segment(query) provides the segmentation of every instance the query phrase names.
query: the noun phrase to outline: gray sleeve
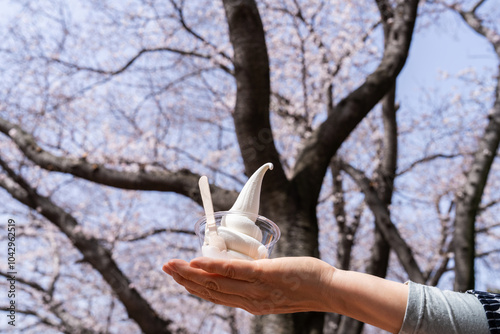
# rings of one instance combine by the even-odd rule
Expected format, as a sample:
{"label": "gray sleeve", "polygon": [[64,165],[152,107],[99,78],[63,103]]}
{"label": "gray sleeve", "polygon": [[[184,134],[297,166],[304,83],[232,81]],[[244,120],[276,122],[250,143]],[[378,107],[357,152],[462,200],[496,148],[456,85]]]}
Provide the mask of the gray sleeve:
{"label": "gray sleeve", "polygon": [[399,334],[468,334],[472,333],[479,334],[490,334],[484,309],[479,300],[473,295],[451,291],[441,290],[435,287],[426,286],[411,282],[409,282],[409,291],[407,307],[402,327]]}

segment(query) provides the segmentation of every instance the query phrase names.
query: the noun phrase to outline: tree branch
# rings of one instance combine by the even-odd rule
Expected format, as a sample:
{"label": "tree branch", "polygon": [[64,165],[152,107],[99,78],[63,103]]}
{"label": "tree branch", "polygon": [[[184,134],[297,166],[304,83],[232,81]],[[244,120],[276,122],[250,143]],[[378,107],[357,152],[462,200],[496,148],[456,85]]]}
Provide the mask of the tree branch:
{"label": "tree branch", "polygon": [[475,4],[471,10],[472,13],[475,13],[479,7],[483,4],[484,4],[485,0],[481,0],[479,1]]}
{"label": "tree branch", "polygon": [[391,31],[385,44],[384,54],[380,63],[376,70],[368,76],[362,85],[342,100],[330,111],[326,120],[318,127],[307,141],[298,156],[296,165],[293,174],[293,179],[304,179],[298,183],[307,187],[302,191],[313,197],[318,197],[326,170],[331,159],[342,143],[356,126],[393,86],[396,78],[406,61],[417,14],[418,0],[398,2],[395,12]]}
{"label": "tree branch", "polygon": [[443,258],[440,264],[437,268],[432,276],[430,275],[429,283],[427,283],[431,286],[436,286],[444,273],[450,270],[448,267],[448,265],[450,258],[450,253],[446,253]]}
{"label": "tree branch", "polygon": [[[179,19],[182,26],[187,32],[200,41],[204,44],[209,46],[213,49],[221,56],[226,59],[230,61],[232,61],[231,57],[230,57],[226,54],[223,52],[218,50],[217,46],[213,44],[209,41],[193,30],[187,23],[184,16],[183,8],[177,4],[174,0],[170,0],[170,2],[179,15]],[[233,74],[235,73],[230,73]]]}
{"label": "tree branch", "polygon": [[480,229],[476,229],[476,232],[474,233],[478,234],[482,233],[486,233],[492,229],[495,228],[500,227],[500,223],[497,223]]}
{"label": "tree branch", "polygon": [[[16,282],[26,285],[32,288],[37,291],[45,293],[47,293],[47,292],[42,286],[35,282],[29,281],[26,280],[19,276],[16,276]],[[7,278],[11,277],[12,276],[6,273],[7,272],[0,271],[0,276]]]}
{"label": "tree branch", "polygon": [[[39,321],[40,323],[45,325],[56,329],[62,332],[63,333],[69,333],[64,326],[53,321],[53,320],[46,317],[40,314],[36,311],[35,310],[21,309],[16,309],[16,313],[35,316]],[[0,307],[1,312],[2,311],[9,311],[9,307]],[[90,331],[87,333],[96,333],[92,331]]]}
{"label": "tree branch", "polygon": [[223,0],[224,7],[228,24],[230,40],[234,50],[234,56],[235,76],[237,88],[236,95],[236,103],[233,117],[237,136],[247,175],[251,175],[258,168],[265,163],[272,162],[275,167],[270,178],[263,185],[263,193],[267,193],[267,189],[277,189],[282,188],[288,183],[280,162],[280,158],[275,145],[269,117],[270,87],[269,61],[262,22],[255,1],[251,0],[234,1],[230,0]]}
{"label": "tree branch", "polygon": [[397,173],[397,176],[403,175],[419,165],[423,163],[430,162],[430,161],[442,158],[445,159],[452,159],[460,156],[463,154],[432,154],[434,155],[427,156],[415,161],[412,163],[407,167]]}
{"label": "tree branch", "polygon": [[[93,268],[99,272],[117,296],[127,311],[129,316],[139,325],[144,333],[163,333],[168,334],[172,333],[168,328],[172,324],[172,320],[165,320],[159,317],[149,304],[131,284],[129,280],[120,269],[112,257],[112,254],[100,244],[98,240],[93,237],[83,233],[77,221],[74,217],[52,202],[50,198],[44,197],[38,194],[35,189],[28,186],[28,182],[23,180],[23,187],[16,183],[12,182],[8,182],[6,178],[0,178],[0,186],[8,191],[15,199],[41,214],[61,230],[69,239],[72,243],[83,255],[84,261],[88,262]],[[6,171],[10,174],[14,173],[4,162],[2,166],[8,170]],[[17,175],[16,179],[22,179],[21,175]]]}
{"label": "tree branch", "polygon": [[337,223],[339,238],[337,246],[337,265],[339,269],[349,270],[352,258],[351,255],[356,233],[361,219],[363,209],[364,205],[360,205],[355,212],[355,216],[352,223],[348,225],[345,209],[345,205],[344,192],[339,159],[334,157],[330,165],[330,170],[332,175],[333,201],[333,212],[335,220]]}
{"label": "tree branch", "polygon": [[382,20],[383,23],[384,21],[384,25],[390,25],[390,23],[394,17],[394,9],[388,0],[375,0],[376,3],[378,7]]}
{"label": "tree branch", "polygon": [[[55,57],[45,59],[56,62],[67,67],[77,70],[82,71],[87,71],[105,75],[114,76],[120,74],[124,72],[129,68],[140,58],[145,54],[149,53],[160,52],[169,52],[174,53],[185,56],[189,56],[208,60],[212,58],[212,56],[203,54],[193,51],[188,51],[167,47],[161,47],[157,48],[145,48],[140,50],[123,65],[115,70],[107,70],[79,65],[71,63]],[[221,64],[217,64],[223,71],[231,75],[234,75],[233,71],[225,65]]]}
{"label": "tree branch", "polygon": [[[169,171],[155,171],[147,172],[142,169],[137,172],[120,171],[108,168],[103,165],[89,162],[84,158],[71,158],[56,156],[40,147],[33,136],[18,126],[0,117],[0,132],[10,137],[27,158],[40,167],[50,171],[66,173],[97,183],[122,189],[174,192],[186,196],[201,205],[201,198],[197,184],[200,176],[184,169],[175,172]],[[215,210],[227,210],[232,204],[237,196],[237,191],[229,191],[215,185],[211,185],[211,189]]]}
{"label": "tree branch", "polygon": [[476,256],[478,258],[483,257],[496,253],[500,253],[500,248],[495,248],[488,251],[485,251],[481,253],[477,253]]}
{"label": "tree branch", "polygon": [[160,229],[155,229],[139,235],[133,236],[128,236],[122,237],[121,236],[120,241],[124,241],[129,242],[137,241],[145,239],[151,236],[163,233],[175,233],[191,235],[195,235],[195,233],[191,230],[176,229],[166,228],[162,228]]}
{"label": "tree branch", "polygon": [[495,50],[497,57],[500,57],[500,34],[492,29],[489,28],[482,24],[482,20],[476,15],[476,9],[485,1],[479,1],[473,8],[471,11],[466,11],[458,10],[452,7],[449,7],[458,13],[463,19],[468,26],[479,34],[486,38]]}
{"label": "tree branch", "polygon": [[370,181],[362,172],[347,164],[343,163],[341,168],[351,176],[361,189],[365,196],[365,201],[374,215],[376,224],[382,233],[385,239],[396,253],[401,264],[405,269],[411,280],[420,283],[424,283],[425,279],[414,257],[411,249],[400,235],[396,227],[393,223],[390,217],[390,213],[388,209],[382,202],[378,196],[376,191],[370,183]]}
{"label": "tree branch", "polygon": [[[489,173],[500,143],[500,76],[500,65],[499,63],[495,95],[495,100],[491,112],[488,116],[489,121],[480,140],[464,185],[457,195],[457,205],[454,225],[455,227],[453,241],[455,257],[455,278],[454,289],[460,291],[474,289],[475,283],[475,271],[474,267],[476,255],[475,250],[475,223],[484,190],[486,186]],[[493,47],[500,63],[500,34],[493,30],[483,25],[481,19],[477,16],[475,10],[483,3],[479,1],[472,10],[467,12],[451,8],[458,12],[466,23],[475,31],[486,38]]]}
{"label": "tree branch", "polygon": [[[65,333],[86,333],[90,334],[95,333],[104,334],[103,332],[94,330],[89,328],[79,319],[67,312],[62,302],[58,302],[53,299],[53,285],[47,290],[42,287],[42,286],[35,282],[26,280],[16,275],[16,281],[24,285],[28,286],[41,293],[43,302],[50,310],[61,322],[60,324],[54,322],[35,311],[27,310],[16,310],[16,312],[36,316],[42,323],[56,328]],[[0,276],[9,277],[11,276],[6,273],[0,272]],[[4,310],[9,310],[4,308],[0,308]]]}

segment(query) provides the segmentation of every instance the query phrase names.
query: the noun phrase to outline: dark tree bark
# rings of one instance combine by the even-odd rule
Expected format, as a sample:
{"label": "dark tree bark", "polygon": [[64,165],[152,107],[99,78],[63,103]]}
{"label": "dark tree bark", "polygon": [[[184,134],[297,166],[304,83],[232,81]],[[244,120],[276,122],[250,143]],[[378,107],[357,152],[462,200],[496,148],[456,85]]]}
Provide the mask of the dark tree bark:
{"label": "dark tree bark", "polygon": [[396,227],[391,220],[389,210],[380,199],[376,191],[373,187],[370,179],[365,176],[363,172],[345,163],[342,168],[353,178],[360,187],[365,196],[365,201],[370,208],[375,217],[375,221],[383,235],[397,255],[400,262],[409,276],[410,280],[419,283],[425,283],[425,278],[416,261],[413,255],[413,252],[400,235]]}
{"label": "dark tree bark", "polygon": [[[397,130],[395,98],[395,83],[382,100],[382,109],[384,129],[384,136],[382,145],[381,160],[381,165],[376,169],[373,182],[381,204],[385,206],[388,212],[392,199],[393,188],[397,165]],[[386,240],[380,226],[382,222],[375,222],[374,237],[374,243],[372,247],[371,256],[366,269],[367,273],[383,278],[387,275],[390,253],[390,243]],[[394,17],[394,9],[388,1],[382,0],[376,0],[381,17],[384,33],[385,48],[387,44],[391,31],[391,21]],[[363,330],[364,324],[354,319],[342,316],[337,333],[348,334],[359,334]]]}
{"label": "dark tree bark", "polygon": [[[332,176],[332,184],[334,199],[333,213],[337,223],[338,231],[337,258],[336,267],[343,270],[349,270],[350,266],[352,249],[354,245],[355,237],[356,232],[361,220],[361,216],[364,208],[364,203],[361,204],[355,212],[352,221],[349,223],[345,208],[344,195],[342,183],[342,177],[341,173],[342,167],[342,163],[337,157],[333,157],[330,168]],[[336,325],[336,333],[345,333],[349,332],[357,333],[362,330],[364,324],[356,320],[344,316],[336,315],[332,315],[331,318]]]}
{"label": "dark tree bark", "polygon": [[[389,93],[382,99],[382,109],[384,129],[384,135],[381,156],[381,163],[378,167],[375,172],[374,178],[371,182],[374,186],[376,194],[380,200],[380,204],[384,206],[388,213],[390,212],[389,207],[392,201],[392,196],[397,164],[397,129],[396,114],[397,108],[395,104],[395,87],[393,87]],[[375,221],[374,238],[374,243],[372,247],[370,260],[365,271],[369,274],[384,278],[387,274],[388,269],[391,245],[386,239],[381,226],[383,223]],[[365,324],[354,319],[343,316],[339,326],[338,334],[360,334]],[[375,215],[375,220],[380,219],[380,216]]]}
{"label": "dark tree bark", "polygon": [[416,18],[418,1],[414,0],[400,3],[396,8],[393,27],[387,41],[382,59],[378,67],[368,76],[363,84],[343,99],[329,112],[328,117],[314,132],[299,154],[292,178],[300,185],[300,190],[311,194],[312,198],[317,198],[321,187],[322,181],[331,159],[341,144],[358,124],[392,87],[397,76],[404,65],[407,57]]}
{"label": "dark tree bark", "polygon": [[[500,71],[500,65],[497,72],[497,83],[495,91],[495,101],[490,115],[488,124],[478,146],[471,169],[468,173],[466,182],[462,190],[456,197],[456,212],[454,226],[455,227],[453,241],[455,259],[455,277],[454,290],[463,291],[475,288],[475,275],[474,264],[476,256],[475,231],[475,221],[490,169],[497,152],[500,141],[500,79],[498,75]],[[485,1],[479,1],[470,12],[458,11],[465,22],[480,35],[484,36],[493,47],[500,63],[500,35],[483,25],[476,13],[477,8]]]}
{"label": "dark tree bark", "polygon": [[[489,121],[479,143],[474,159],[465,184],[461,192],[457,194],[456,199],[457,204],[454,225],[453,243],[455,258],[455,279],[454,290],[461,291],[474,289],[475,283],[475,275],[474,264],[476,256],[476,242],[475,221],[490,169],[497,152],[500,141],[500,80],[497,74],[497,85],[495,91],[495,101],[491,112],[488,117]],[[500,63],[500,35],[483,25],[476,13],[477,8],[485,2],[480,0],[471,11],[457,11],[463,19],[474,31],[486,38],[493,48]],[[500,65],[496,73],[500,73]]]}
{"label": "dark tree bark", "polygon": [[[251,0],[241,1],[223,0],[229,29],[229,35],[234,51],[234,62],[237,91],[234,120],[237,137],[247,174],[249,175],[264,163],[272,162],[275,167],[266,178],[262,188],[261,212],[266,216],[271,217],[281,226],[282,237],[275,251],[276,255],[286,255],[291,256],[306,255],[318,257],[318,230],[315,213],[309,202],[301,202],[294,186],[287,179],[282,168],[278,153],[275,147],[269,117],[270,86],[269,63],[263,27],[255,1]],[[254,333],[321,333],[323,326],[323,313],[300,313],[288,315],[276,315],[255,317]],[[308,205],[305,209],[303,203]]]}
{"label": "dark tree bark", "polygon": [[[395,88],[394,86],[384,98],[382,102],[382,108],[384,128],[382,163],[376,171],[375,180],[375,186],[379,197],[384,206],[388,209],[392,201],[392,197],[397,164],[397,127],[396,116],[397,108],[395,104]],[[370,263],[367,269],[368,273],[381,277],[385,277],[387,273],[390,251],[390,243],[385,239],[381,230],[378,226],[381,225],[376,223],[375,236],[375,240]]]}
{"label": "dark tree bark", "polygon": [[[400,3],[395,10],[395,17],[390,35],[387,40],[385,51],[381,63],[362,85],[329,111],[327,120],[315,130],[298,157],[291,180],[287,179],[282,168],[272,135],[269,118],[270,81],[269,76],[269,63],[264,31],[255,0],[223,0],[228,23],[230,40],[234,50],[234,63],[237,88],[237,97],[234,115],[234,120],[238,141],[245,166],[246,173],[250,174],[265,162],[272,162],[276,167],[266,178],[262,193],[262,214],[275,218],[282,229],[282,237],[276,251],[277,255],[297,256],[301,255],[318,256],[318,227],[316,213],[317,202],[324,176],[333,156],[342,143],[356,126],[393,86],[396,78],[406,61],[417,13],[418,0]],[[254,327],[254,332],[291,333],[322,333],[324,315],[320,313],[304,313],[300,314],[258,317]]]}
{"label": "dark tree bark", "polygon": [[[142,169],[137,172],[129,172],[112,169],[96,163],[90,162],[83,158],[56,156],[40,147],[33,136],[25,131],[19,126],[11,123],[4,119],[0,118],[0,131],[9,137],[14,142],[27,158],[40,167],[50,171],[66,173],[93,182],[122,189],[174,192],[185,196],[202,205],[201,198],[197,184],[200,176],[185,169],[178,171],[168,171],[164,170],[151,172]],[[211,189],[215,210],[225,210],[231,207],[239,193],[221,188],[215,185],[211,185]]]}
{"label": "dark tree bark", "polygon": [[351,255],[357,229],[359,226],[364,205],[362,205],[357,209],[351,222],[349,224],[347,215],[345,211],[344,191],[343,191],[341,171],[341,163],[338,158],[334,158],[331,164],[332,184],[334,200],[333,211],[337,224],[339,237],[339,241],[337,247],[337,258],[336,267],[340,269],[347,270],[350,268]]}

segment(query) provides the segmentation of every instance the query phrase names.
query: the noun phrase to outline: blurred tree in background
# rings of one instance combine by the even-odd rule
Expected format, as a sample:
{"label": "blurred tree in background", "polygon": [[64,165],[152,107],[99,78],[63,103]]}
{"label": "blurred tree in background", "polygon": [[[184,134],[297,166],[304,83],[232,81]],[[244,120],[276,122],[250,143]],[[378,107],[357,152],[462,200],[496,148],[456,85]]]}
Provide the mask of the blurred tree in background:
{"label": "blurred tree in background", "polygon": [[[407,280],[459,290],[472,289],[480,276],[490,289],[499,289],[499,231],[500,167],[495,159],[500,136],[500,44],[499,9],[491,1],[391,1],[254,0],[192,1],[176,0],[4,1],[1,27],[0,138],[0,179],[3,223],[12,217],[17,223],[17,330],[24,333],[356,333],[376,331],[352,319],[330,314],[310,313],[254,317],[243,311],[214,305],[189,295],[161,272],[161,264],[171,258],[190,259],[199,255],[193,224],[203,215],[197,182],[201,174],[208,175],[216,211],[230,208],[248,175],[268,161],[276,167],[264,177],[260,213],[276,222],[283,232],[274,256],[317,256],[336,266],[403,281]],[[446,26],[442,18],[452,16],[455,25],[465,25],[487,44],[493,67],[444,73],[440,90],[411,91],[412,98],[399,94],[397,78],[411,53],[412,38],[427,29]],[[0,328],[12,330],[4,321]],[[7,275],[3,262],[0,275]]]}

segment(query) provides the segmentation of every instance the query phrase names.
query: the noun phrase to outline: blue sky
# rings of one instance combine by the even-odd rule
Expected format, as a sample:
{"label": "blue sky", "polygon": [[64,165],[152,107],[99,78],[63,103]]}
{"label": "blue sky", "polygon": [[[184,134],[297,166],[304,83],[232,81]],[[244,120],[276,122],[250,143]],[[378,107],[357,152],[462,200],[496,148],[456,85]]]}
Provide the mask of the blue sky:
{"label": "blue sky", "polygon": [[423,86],[430,87],[435,86],[440,76],[438,71],[445,71],[452,74],[468,67],[474,67],[481,71],[485,66],[494,67],[497,61],[491,47],[485,39],[470,28],[456,15],[448,13],[440,17],[439,26],[433,25],[426,28],[419,28],[414,35],[407,62],[398,79],[398,89],[401,96],[410,97],[412,92],[419,91]]}

